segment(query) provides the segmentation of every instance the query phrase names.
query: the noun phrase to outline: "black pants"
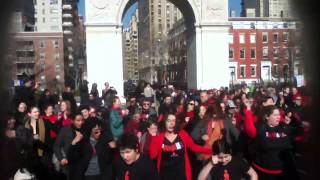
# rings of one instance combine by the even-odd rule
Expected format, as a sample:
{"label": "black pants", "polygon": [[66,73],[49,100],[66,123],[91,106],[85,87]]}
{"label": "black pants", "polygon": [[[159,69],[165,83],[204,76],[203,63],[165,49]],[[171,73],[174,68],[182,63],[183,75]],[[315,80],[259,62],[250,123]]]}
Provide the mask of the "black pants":
{"label": "black pants", "polygon": [[102,180],[101,176],[99,175],[96,175],[92,176],[85,176],[84,180]]}

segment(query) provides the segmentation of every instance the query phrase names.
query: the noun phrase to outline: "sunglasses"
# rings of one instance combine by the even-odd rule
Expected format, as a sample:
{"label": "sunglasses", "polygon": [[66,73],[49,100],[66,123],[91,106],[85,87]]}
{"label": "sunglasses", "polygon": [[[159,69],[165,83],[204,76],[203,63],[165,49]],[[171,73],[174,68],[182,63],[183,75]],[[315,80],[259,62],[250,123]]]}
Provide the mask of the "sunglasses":
{"label": "sunglasses", "polygon": [[187,103],[190,105],[196,105],[193,103]]}

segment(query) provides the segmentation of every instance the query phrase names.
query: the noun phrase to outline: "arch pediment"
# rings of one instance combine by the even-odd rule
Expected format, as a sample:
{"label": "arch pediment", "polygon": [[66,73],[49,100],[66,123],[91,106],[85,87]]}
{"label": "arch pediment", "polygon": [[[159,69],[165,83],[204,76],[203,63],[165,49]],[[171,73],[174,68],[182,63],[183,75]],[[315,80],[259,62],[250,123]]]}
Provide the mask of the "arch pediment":
{"label": "arch pediment", "polygon": [[[137,0],[86,0],[86,24],[114,24],[121,25],[122,21],[123,14],[128,3]],[[211,24],[217,22],[224,22],[228,21],[228,1],[221,0],[175,0],[174,3],[178,8],[183,9],[182,5],[186,3],[185,1],[190,5],[192,12],[194,16],[194,21],[195,25],[206,24]],[[190,11],[190,7],[188,10]]]}

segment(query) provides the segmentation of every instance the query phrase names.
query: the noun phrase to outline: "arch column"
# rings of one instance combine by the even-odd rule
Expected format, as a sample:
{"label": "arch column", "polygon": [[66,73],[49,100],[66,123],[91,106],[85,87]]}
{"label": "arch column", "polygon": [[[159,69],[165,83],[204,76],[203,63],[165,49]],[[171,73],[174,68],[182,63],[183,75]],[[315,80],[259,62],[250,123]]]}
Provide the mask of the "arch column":
{"label": "arch column", "polygon": [[115,24],[86,24],[86,36],[87,56],[88,62],[87,67],[89,84],[96,83],[98,84],[99,94],[104,87],[104,82],[109,82],[110,86],[115,87],[119,96],[124,94],[123,80],[122,45],[122,27]]}
{"label": "arch column", "polygon": [[195,27],[195,31],[192,36],[189,37],[188,42],[188,48],[187,52],[188,60],[187,66],[188,70],[188,88],[205,89],[219,88],[222,86],[229,86],[230,78],[231,78],[228,70],[229,64],[229,56],[228,52],[229,46],[228,41],[229,23],[216,23],[214,24],[202,24]]}

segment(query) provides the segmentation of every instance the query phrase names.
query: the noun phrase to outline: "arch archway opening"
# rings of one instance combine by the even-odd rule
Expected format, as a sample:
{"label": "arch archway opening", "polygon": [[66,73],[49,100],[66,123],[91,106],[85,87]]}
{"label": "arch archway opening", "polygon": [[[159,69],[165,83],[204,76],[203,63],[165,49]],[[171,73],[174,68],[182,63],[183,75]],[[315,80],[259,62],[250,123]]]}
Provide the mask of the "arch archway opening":
{"label": "arch archway opening", "polygon": [[[150,28],[152,25],[150,21],[166,21],[166,19],[158,19],[152,17],[152,13],[156,14],[157,12],[149,12],[150,8],[150,0],[128,0],[121,15],[123,27],[123,45],[124,80],[134,79],[132,80],[140,79],[150,83],[160,85],[173,84],[181,88],[185,89],[189,87],[196,87],[196,84],[188,84],[187,82],[196,82],[196,35],[195,31],[196,17],[193,9],[188,0],[166,0],[166,7],[168,2],[178,9],[182,15],[182,19],[174,24],[166,33],[160,31],[156,32]],[[126,52],[128,39],[131,43],[128,26],[124,25],[123,22],[127,12],[136,3],[138,3],[139,10],[138,27],[138,67],[138,77],[134,76],[135,72],[129,69],[135,64],[135,57],[133,57],[131,53]],[[147,7],[140,7],[147,4]],[[150,18],[140,18],[148,16]],[[162,27],[158,23],[157,27]],[[154,6],[158,6],[158,4],[154,4]],[[143,28],[149,26],[149,28]]]}

